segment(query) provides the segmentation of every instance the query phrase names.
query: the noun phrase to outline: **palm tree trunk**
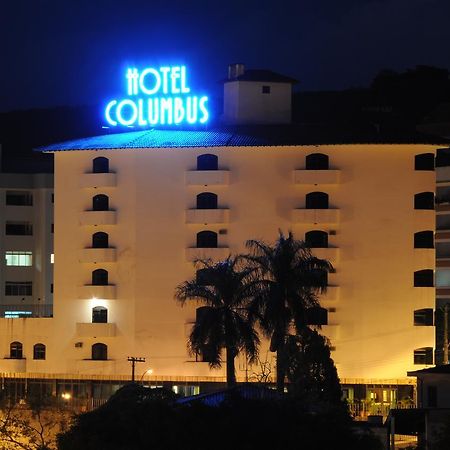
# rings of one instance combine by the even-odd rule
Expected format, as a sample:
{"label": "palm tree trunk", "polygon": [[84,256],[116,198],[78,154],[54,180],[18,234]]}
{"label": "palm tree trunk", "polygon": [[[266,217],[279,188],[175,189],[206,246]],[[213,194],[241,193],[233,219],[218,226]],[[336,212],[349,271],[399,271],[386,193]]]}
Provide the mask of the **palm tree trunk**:
{"label": "palm tree trunk", "polygon": [[228,388],[232,387],[236,385],[235,362],[235,358],[237,354],[237,353],[234,348],[227,347],[226,350],[226,370],[227,386]]}
{"label": "palm tree trunk", "polygon": [[281,346],[277,349],[276,366],[276,384],[277,392],[282,394],[284,392],[285,366],[285,362],[284,345],[279,345]]}

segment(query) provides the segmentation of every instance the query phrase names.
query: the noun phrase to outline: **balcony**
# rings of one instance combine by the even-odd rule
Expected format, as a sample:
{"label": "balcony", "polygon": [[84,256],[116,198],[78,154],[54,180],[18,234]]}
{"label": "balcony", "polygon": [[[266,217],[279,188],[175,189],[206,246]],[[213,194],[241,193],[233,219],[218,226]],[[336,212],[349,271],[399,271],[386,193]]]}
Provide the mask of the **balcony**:
{"label": "balcony", "polygon": [[95,188],[93,189],[99,188],[116,187],[117,183],[116,182],[116,173],[85,173],[80,176],[79,183],[80,188]]}
{"label": "balcony", "polygon": [[186,211],[186,224],[223,224],[229,222],[229,209],[191,209]]}
{"label": "balcony", "polygon": [[436,214],[449,214],[450,212],[450,204],[449,202],[446,202],[442,203],[436,204],[435,208]]}
{"label": "balcony", "polygon": [[340,209],[309,209],[304,208],[300,209],[294,209],[292,212],[292,221],[295,223],[311,224],[320,225],[336,225],[339,223],[340,213]]}
{"label": "balcony", "polygon": [[450,258],[444,257],[440,257],[436,258],[436,268],[450,268]]}
{"label": "balcony", "polygon": [[81,299],[90,299],[94,298],[101,299],[116,299],[116,285],[85,285],[78,288],[78,297]]}
{"label": "balcony", "polygon": [[439,287],[441,288],[436,288],[436,298],[450,298],[450,288],[446,287]]}
{"label": "balcony", "polygon": [[79,218],[80,224],[85,226],[90,225],[96,226],[103,225],[112,225],[116,224],[116,211],[108,210],[110,211],[95,211],[91,210],[89,211],[84,211],[80,213]]}
{"label": "balcony", "polygon": [[450,230],[439,230],[441,231],[436,231],[435,236],[435,241],[438,242],[450,242]]}
{"label": "balcony", "polygon": [[76,332],[77,336],[82,337],[93,338],[110,337],[114,337],[116,334],[116,323],[76,323]]}
{"label": "balcony", "polygon": [[229,185],[229,170],[198,170],[196,171],[186,171],[186,185],[194,186],[199,185],[207,186],[210,185]]}
{"label": "balcony", "polygon": [[13,359],[6,356],[1,362],[2,368],[2,372],[6,372],[13,373],[15,372],[22,373],[26,372],[26,360],[25,358],[17,359]]}
{"label": "balcony", "polygon": [[338,184],[340,180],[340,170],[294,170],[293,181],[294,179],[294,184],[309,184],[313,185],[330,184]]}
{"label": "balcony", "polygon": [[192,261],[200,259],[210,259],[214,261],[218,261],[226,259],[230,255],[230,251],[229,247],[211,248],[199,248],[193,247],[195,248],[186,248],[186,261]]}
{"label": "balcony", "polygon": [[79,259],[81,263],[107,263],[116,261],[116,248],[84,248],[79,253]]}

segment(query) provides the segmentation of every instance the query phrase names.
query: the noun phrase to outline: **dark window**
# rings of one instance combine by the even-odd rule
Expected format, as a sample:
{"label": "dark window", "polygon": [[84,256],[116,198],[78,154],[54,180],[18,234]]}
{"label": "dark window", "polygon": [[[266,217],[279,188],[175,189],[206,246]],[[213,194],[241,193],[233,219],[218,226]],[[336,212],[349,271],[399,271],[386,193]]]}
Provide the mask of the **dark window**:
{"label": "dark window", "polygon": [[31,296],[32,294],[32,283],[31,281],[23,282],[12,282],[6,281],[5,284],[5,295],[8,296]]}
{"label": "dark window", "polygon": [[437,149],[436,156],[436,167],[445,167],[450,166],[450,149],[448,148],[445,148],[441,149]]}
{"label": "dark window", "polygon": [[102,157],[98,157],[93,160],[93,173],[108,173],[109,171],[109,162],[108,158]]}
{"label": "dark window", "polygon": [[92,323],[107,323],[107,308],[99,306],[92,308]]}
{"label": "dark window", "polygon": [[434,275],[433,270],[429,269],[424,270],[415,271],[414,274],[414,287],[433,287],[434,283]]}
{"label": "dark window", "polygon": [[430,407],[437,407],[437,386],[427,386],[427,401],[428,399],[427,406]]}
{"label": "dark window", "polygon": [[51,194],[51,203],[54,203],[54,194]]}
{"label": "dark window", "polygon": [[23,348],[22,343],[15,341],[10,344],[10,358],[15,359],[22,359],[23,357]]}
{"label": "dark window", "polygon": [[328,194],[321,192],[312,192],[307,194],[306,195],[306,208],[309,209],[327,209],[329,204],[328,201]]}
{"label": "dark window", "polygon": [[434,248],[434,232],[432,231],[422,231],[414,234],[414,248]]}
{"label": "dark window", "polygon": [[92,346],[92,360],[107,360],[107,345],[106,345],[102,343],[97,343],[93,345]]}
{"label": "dark window", "polygon": [[50,288],[50,293],[53,293],[53,288],[54,290],[53,286],[54,286],[52,282]]}
{"label": "dark window", "polygon": [[206,193],[201,193],[197,195],[197,209],[217,209],[218,203],[218,197],[216,194],[208,192],[204,192]]}
{"label": "dark window", "polygon": [[314,230],[306,233],[305,234],[305,243],[308,247],[313,248],[327,248],[328,246],[328,233],[318,230]]}
{"label": "dark window", "polygon": [[425,210],[430,210],[434,209],[434,193],[432,192],[423,192],[421,193],[415,194],[414,199],[414,209]]}
{"label": "dark window", "polygon": [[108,285],[108,273],[106,270],[102,269],[97,269],[92,272],[92,285]]}
{"label": "dark window", "polygon": [[199,155],[197,158],[197,170],[218,170],[218,158],[216,155],[210,154],[202,154],[204,155]]}
{"label": "dark window", "polygon": [[27,222],[6,222],[5,227],[5,234],[8,235],[32,235],[33,233],[33,228],[31,223]]}
{"label": "dark window", "polygon": [[45,360],[46,358],[46,347],[44,344],[38,343],[33,346],[33,359],[38,360]]}
{"label": "dark window", "polygon": [[414,352],[414,364],[429,364],[427,365],[433,364],[433,348],[431,347],[422,347],[424,348],[415,349]]}
{"label": "dark window", "polygon": [[320,307],[311,307],[313,308],[308,308],[306,311],[306,324],[309,325],[327,325],[328,323],[328,313],[327,309]]}
{"label": "dark window", "polygon": [[93,197],[92,209],[95,211],[105,211],[109,210],[109,197],[103,194],[99,194]]}
{"label": "dark window", "polygon": [[415,170],[420,171],[433,171],[435,168],[435,158],[433,153],[425,153],[423,154],[419,154],[415,156]]}
{"label": "dark window", "polygon": [[270,94],[271,92],[271,87],[267,85],[263,85],[262,88],[262,93],[265,94]]}
{"label": "dark window", "polygon": [[306,156],[306,162],[305,166],[307,170],[328,170],[329,168],[329,156],[321,153],[314,153]]}
{"label": "dark window", "polygon": [[103,232],[97,232],[93,234],[92,239],[92,247],[95,248],[108,248],[109,244],[109,237],[107,233]]}
{"label": "dark window", "polygon": [[197,248],[217,248],[218,244],[218,240],[217,233],[216,233],[212,231],[202,231],[198,233],[197,234]]}
{"label": "dark window", "polygon": [[52,222],[51,227],[51,233],[54,233],[54,225]]}
{"label": "dark window", "polygon": [[7,191],[6,194],[6,205],[23,206],[32,206],[33,204],[33,197],[31,193],[27,191]]}
{"label": "dark window", "polygon": [[424,308],[426,309],[422,309],[416,310],[414,312],[414,325],[417,326],[432,326],[433,324],[433,319],[434,313],[432,308]]}

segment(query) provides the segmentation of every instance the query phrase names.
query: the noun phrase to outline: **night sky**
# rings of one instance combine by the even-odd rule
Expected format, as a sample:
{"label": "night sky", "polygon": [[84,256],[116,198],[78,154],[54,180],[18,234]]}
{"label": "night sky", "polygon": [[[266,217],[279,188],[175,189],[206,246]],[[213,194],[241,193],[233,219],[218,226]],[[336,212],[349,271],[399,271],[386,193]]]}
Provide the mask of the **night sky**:
{"label": "night sky", "polygon": [[184,63],[189,67],[190,87],[218,96],[221,90],[220,80],[226,77],[228,63],[241,62],[249,68],[267,68],[298,79],[300,90],[329,90],[368,86],[379,70],[387,68],[402,72],[421,64],[450,69],[449,45],[450,41],[450,0],[299,0],[295,1],[235,0],[219,1],[159,0],[5,0],[0,7],[1,77],[0,111],[63,105],[96,105],[124,91],[124,70],[129,64],[141,67]]}

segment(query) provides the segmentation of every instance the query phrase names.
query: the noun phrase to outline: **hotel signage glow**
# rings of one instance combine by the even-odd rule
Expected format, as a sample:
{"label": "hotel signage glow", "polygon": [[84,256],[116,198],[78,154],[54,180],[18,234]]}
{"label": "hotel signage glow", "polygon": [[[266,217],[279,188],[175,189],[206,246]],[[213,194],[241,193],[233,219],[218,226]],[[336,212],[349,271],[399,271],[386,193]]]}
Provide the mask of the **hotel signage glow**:
{"label": "hotel signage glow", "polygon": [[192,95],[187,84],[186,66],[170,66],[172,67],[146,68],[140,71],[136,68],[128,68],[126,74],[128,98],[110,100],[105,109],[105,118],[110,126],[139,126],[143,127],[161,125],[196,124],[203,124],[207,122],[209,115],[207,107],[208,97]]}

